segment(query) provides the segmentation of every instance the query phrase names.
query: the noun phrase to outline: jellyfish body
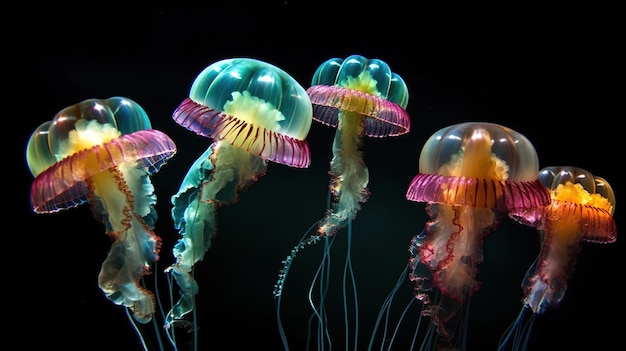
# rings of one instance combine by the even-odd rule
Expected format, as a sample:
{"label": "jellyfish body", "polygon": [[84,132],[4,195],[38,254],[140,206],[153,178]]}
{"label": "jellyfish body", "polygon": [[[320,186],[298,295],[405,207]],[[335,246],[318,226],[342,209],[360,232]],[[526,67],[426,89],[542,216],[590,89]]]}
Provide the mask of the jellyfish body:
{"label": "jellyfish body", "polygon": [[[344,262],[343,288],[344,294],[347,290],[348,281],[351,280],[353,291],[354,320],[356,327],[354,333],[354,348],[358,341],[358,312],[357,293],[350,256],[350,244],[352,235],[351,224],[361,207],[368,199],[370,193],[367,187],[369,180],[369,171],[365,164],[361,148],[365,136],[380,138],[406,134],[410,129],[410,118],[405,109],[408,102],[408,89],[403,79],[391,70],[388,64],[379,59],[368,59],[360,55],[352,55],[344,59],[332,58],[322,63],[314,73],[311,85],[307,90],[313,107],[313,120],[336,129],[332,147],[333,156],[330,163],[329,204],[324,217],[307,230],[283,263],[274,292],[276,300],[279,329],[285,349],[289,348],[280,319],[280,307],[283,288],[291,265],[298,251],[307,245],[325,239],[323,257],[311,286],[310,292],[317,286],[320,291],[317,302],[309,299],[310,304],[314,311],[312,317],[318,320],[317,330],[320,349],[324,343],[332,344],[327,328],[328,318],[324,308],[330,271],[330,248],[337,232],[347,226],[347,237],[348,247]],[[344,295],[344,303],[346,331],[346,350],[348,347],[349,332],[347,312],[349,296]]]}
{"label": "jellyfish body", "polygon": [[522,335],[520,331],[525,310],[529,309],[533,313],[527,323],[531,327],[535,316],[557,308],[560,304],[567,289],[567,284],[583,241],[605,244],[616,242],[616,226],[612,216],[615,208],[615,197],[612,187],[605,179],[593,175],[583,168],[564,166],[544,167],[538,174],[538,178],[550,191],[551,203],[545,206],[510,212],[510,217],[524,224],[537,228],[539,232],[540,248],[539,255],[527,272],[522,284],[524,294],[522,310],[503,338],[501,348],[506,344],[513,332],[520,336],[513,343],[515,349],[525,349],[532,328],[528,326]]}
{"label": "jellyfish body", "polygon": [[174,112],[173,119],[182,126],[213,141],[204,153],[191,166],[178,191],[172,198],[172,218],[181,236],[172,251],[176,261],[167,271],[172,273],[180,289],[181,296],[166,317],[167,324],[180,320],[193,309],[194,298],[199,289],[192,273],[194,265],[203,258],[217,232],[216,211],[219,207],[236,203],[239,199],[239,193],[245,190],[266,173],[268,161],[304,169],[310,165],[310,151],[306,138],[312,122],[312,105],[304,88],[282,69],[262,61],[246,58],[233,58],[219,61],[207,66],[194,80],[189,95]]}
{"label": "jellyfish body", "polygon": [[405,134],[410,130],[410,118],[405,109],[408,102],[408,89],[403,79],[396,73],[391,71],[387,63],[378,59],[368,59],[360,55],[352,55],[345,59],[335,58],[330,59],[320,65],[314,74],[311,87],[307,89],[313,105],[313,119],[319,122],[336,128],[336,132],[332,147],[333,157],[330,163],[330,171],[331,179],[329,187],[333,197],[332,205],[319,225],[318,234],[324,236],[332,236],[350,220],[354,219],[362,203],[366,202],[370,194],[367,188],[369,180],[369,172],[365,164],[361,149],[364,136],[380,138]]}
{"label": "jellyfish body", "polygon": [[30,202],[35,213],[52,213],[88,203],[95,218],[104,224],[112,243],[108,256],[102,265],[98,280],[101,289],[111,301],[132,310],[134,318],[142,324],[151,320],[156,307],[153,293],[141,286],[140,281],[144,275],[151,273],[151,265],[158,260],[161,240],[153,231],[157,216],[155,209],[156,197],[149,176],[158,171],[176,152],[176,146],[167,135],[151,128],[150,120],[142,107],[130,99],[122,97],[113,97],[108,99],[89,99],[63,109],[50,121],[42,123],[32,134],[27,145],[26,156],[29,169],[35,177],[31,187]]}
{"label": "jellyfish body", "polygon": [[453,345],[456,318],[469,299],[480,288],[480,282],[476,280],[478,266],[483,260],[482,244],[485,237],[496,229],[502,216],[516,209],[526,209],[547,204],[550,200],[547,191],[537,178],[538,160],[534,147],[526,137],[515,131],[497,124],[477,122],[467,122],[446,127],[433,134],[426,142],[421,152],[419,162],[419,172],[411,182],[406,195],[408,200],[427,203],[426,212],[430,219],[426,224],[423,231],[411,240],[408,278],[415,283],[414,294],[423,304],[422,315],[429,317],[443,344]]}

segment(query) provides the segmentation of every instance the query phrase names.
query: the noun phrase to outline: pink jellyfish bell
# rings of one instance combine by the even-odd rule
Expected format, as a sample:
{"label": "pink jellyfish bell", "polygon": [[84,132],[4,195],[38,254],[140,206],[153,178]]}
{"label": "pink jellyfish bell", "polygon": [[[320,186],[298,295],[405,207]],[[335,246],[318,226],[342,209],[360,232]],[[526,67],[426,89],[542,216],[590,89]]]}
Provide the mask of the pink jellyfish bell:
{"label": "pink jellyfish bell", "polygon": [[155,311],[155,301],[153,293],[141,286],[140,281],[144,275],[151,273],[151,264],[157,261],[161,240],[153,231],[157,215],[155,210],[156,198],[149,176],[158,171],[176,152],[176,144],[165,134],[151,128],[150,120],[142,107],[130,99],[122,97],[114,97],[107,99],[89,99],[63,109],[51,120],[40,125],[32,134],[27,145],[26,155],[28,166],[35,177],[31,187],[30,200],[33,210],[37,213],[51,213],[89,203],[94,216],[105,225],[107,235],[112,239],[112,246],[99,274],[99,285],[108,298],[116,304],[125,306],[131,310],[136,320],[143,323],[150,321]]}

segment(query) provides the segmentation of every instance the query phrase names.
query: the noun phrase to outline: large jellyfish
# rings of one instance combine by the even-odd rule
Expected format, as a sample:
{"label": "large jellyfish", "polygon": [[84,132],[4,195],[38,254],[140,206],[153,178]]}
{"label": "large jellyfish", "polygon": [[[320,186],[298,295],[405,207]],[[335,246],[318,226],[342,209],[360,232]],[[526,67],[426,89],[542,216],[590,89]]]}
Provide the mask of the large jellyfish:
{"label": "large jellyfish", "polygon": [[[527,272],[522,284],[524,294],[523,305],[516,319],[503,335],[499,349],[504,349],[510,341],[513,350],[525,350],[531,333],[534,320],[537,315],[558,308],[566,292],[568,280],[572,273],[577,256],[581,249],[582,241],[604,244],[616,242],[616,226],[612,216],[615,208],[615,197],[611,185],[603,178],[594,176],[586,170],[578,167],[555,166],[543,168],[539,173],[538,179],[550,190],[551,201],[550,205],[511,212],[510,216],[524,224],[537,228],[540,235],[540,253]],[[525,322],[524,314],[529,310],[533,312]]]}
{"label": "large jellyfish", "polygon": [[216,62],[208,66],[194,80],[189,95],[174,112],[173,119],[182,126],[200,135],[213,139],[212,143],[190,168],[177,193],[172,198],[172,216],[181,236],[172,251],[176,262],[166,270],[171,273],[180,289],[180,297],[166,317],[167,325],[182,320],[184,316],[193,310],[198,287],[193,275],[193,266],[204,257],[216,233],[216,210],[220,207],[238,202],[239,194],[264,175],[269,161],[299,168],[307,168],[310,163],[310,151],[306,138],[312,122],[312,106],[305,89],[283,70],[268,63],[251,58],[232,58]]}
{"label": "large jellyfish", "polygon": [[141,281],[144,276],[152,273],[152,266],[158,259],[162,239],[153,232],[157,216],[155,205],[157,200],[150,176],[161,168],[176,152],[176,144],[165,134],[152,128],[148,116],[142,107],[131,99],[120,97],[112,97],[108,99],[89,99],[65,108],[56,114],[52,120],[43,123],[33,132],[27,144],[26,157],[29,169],[35,177],[31,187],[30,202],[35,213],[52,213],[88,203],[95,218],[103,223],[112,242],[108,256],[102,264],[98,279],[100,288],[110,300],[131,310],[135,319],[143,324],[151,320],[155,311],[155,298],[152,292],[142,286]]}
{"label": "large jellyfish", "polygon": [[[379,138],[402,135],[410,131],[410,118],[405,109],[408,102],[408,89],[403,79],[396,73],[392,72],[388,64],[380,59],[369,59],[360,55],[353,55],[346,58],[332,58],[322,63],[315,72],[312,79],[312,86],[306,89],[313,105],[313,120],[337,129],[332,146],[333,157],[330,163],[329,205],[326,213],[322,219],[308,230],[284,262],[274,293],[278,300],[279,305],[284,283],[290,266],[298,250],[323,238],[329,239],[325,241],[324,258],[312,285],[319,278],[320,286],[319,306],[315,306],[316,302],[310,302],[321,324],[317,331],[321,334],[326,334],[324,303],[326,291],[324,284],[328,273],[324,268],[329,257],[330,244],[338,230],[348,226],[348,242],[351,242],[351,223],[370,194],[368,189],[369,173],[364,161],[361,149],[365,136]],[[352,271],[349,247],[345,263],[344,285]],[[317,228],[317,234],[310,235],[310,231]],[[282,334],[285,347],[288,348],[286,339]],[[356,306],[356,288],[354,288],[355,302]],[[355,332],[355,347],[358,336]]]}
{"label": "large jellyfish", "polygon": [[433,134],[426,142],[422,149],[419,160],[419,172],[411,181],[406,196],[408,200],[427,203],[426,212],[430,219],[424,227],[423,231],[413,237],[409,248],[410,256],[408,264],[409,279],[415,283],[414,297],[422,303],[421,316],[430,319],[423,337],[422,349],[458,347],[464,348],[464,316],[470,297],[480,288],[480,282],[476,279],[478,266],[483,260],[483,239],[496,229],[503,216],[516,209],[530,209],[547,204],[549,197],[547,190],[537,178],[538,158],[534,147],[526,137],[515,131],[501,125],[482,122],[467,122],[446,127]]}

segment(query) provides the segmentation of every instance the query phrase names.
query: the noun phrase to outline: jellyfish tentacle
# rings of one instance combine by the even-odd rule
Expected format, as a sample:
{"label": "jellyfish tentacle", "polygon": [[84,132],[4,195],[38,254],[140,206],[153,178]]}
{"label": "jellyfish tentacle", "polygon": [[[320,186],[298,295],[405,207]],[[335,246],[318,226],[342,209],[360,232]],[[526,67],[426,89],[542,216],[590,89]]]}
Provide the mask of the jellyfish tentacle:
{"label": "jellyfish tentacle", "polygon": [[535,313],[542,313],[548,309],[558,306],[566,291],[568,278],[571,274],[578,254],[581,248],[582,233],[578,229],[578,224],[574,222],[548,220],[547,227],[540,232],[540,239],[543,244],[536,265],[532,266],[527,275],[529,278],[524,287],[526,295],[525,303]]}
{"label": "jellyfish tentacle", "polygon": [[155,310],[155,299],[153,293],[142,287],[139,282],[144,276],[151,273],[150,265],[157,261],[162,239],[152,232],[152,227],[145,222],[143,217],[153,213],[153,207],[156,202],[151,183],[144,176],[148,174],[147,167],[136,167],[136,162],[130,162],[94,175],[88,181],[92,200],[93,208],[101,209],[100,215],[110,237],[113,242],[108,255],[102,265],[98,280],[100,288],[112,302],[129,307],[133,312],[135,319],[144,324],[150,321]]}
{"label": "jellyfish tentacle", "polygon": [[[476,278],[478,271],[478,265],[484,260],[482,248],[483,239],[497,227],[498,220],[491,209],[466,206],[451,205],[432,203],[427,206],[427,212],[432,219],[425,225],[425,233],[413,239],[411,246],[414,252],[411,256],[410,261],[412,268],[412,274],[408,277],[417,284],[413,294],[425,304],[423,314],[431,317],[440,335],[445,338],[450,337],[454,323],[450,323],[473,294],[479,290],[481,284]],[[429,296],[434,286],[441,293],[437,301],[433,301]]]}
{"label": "jellyfish tentacle", "polygon": [[194,297],[199,291],[198,285],[191,273],[195,263],[201,260],[206,250],[210,249],[212,239],[216,236],[215,211],[214,204],[200,201],[200,189],[203,183],[209,181],[215,164],[209,159],[213,150],[210,146],[194,163],[188,171],[177,193],[171,198],[172,208],[171,212],[175,227],[181,235],[173,248],[173,252],[176,262],[164,271],[171,273],[179,287],[180,297],[166,317],[166,326],[170,325],[191,311],[194,305]]}
{"label": "jellyfish tentacle", "polygon": [[[451,223],[465,223],[455,225],[461,230],[451,232],[450,238],[445,244],[444,257],[438,262],[433,276],[435,284],[441,289],[442,294],[461,302],[474,293],[479,289],[480,283],[476,280],[477,270],[477,265],[483,261],[482,244],[484,236],[492,231],[495,219],[492,210],[465,206],[454,206],[440,205],[448,211],[440,211],[442,221],[447,219],[450,215],[454,216]],[[438,233],[432,233],[431,237],[436,237]],[[427,231],[431,234],[432,225]],[[440,254],[435,250],[435,255]]]}
{"label": "jellyfish tentacle", "polygon": [[431,302],[429,292],[433,289],[432,274],[432,270],[422,260],[422,247],[426,245],[427,234],[425,230],[412,237],[409,247],[409,251],[410,255],[408,263],[409,271],[409,280],[414,283],[414,297],[426,304],[430,304]]}
{"label": "jellyfish tentacle", "polygon": [[167,268],[165,272],[171,272],[180,289],[180,298],[165,318],[167,326],[180,319],[193,310],[194,296],[198,293],[199,287],[192,274],[194,265],[201,260],[210,247],[217,232],[217,219],[216,212],[219,207],[238,203],[240,192],[247,190],[251,184],[257,181],[259,177],[265,174],[267,167],[267,161],[246,151],[223,142],[214,142],[196,161],[189,170],[177,194],[172,197],[172,214],[176,227],[181,235],[172,252],[177,262]]}
{"label": "jellyfish tentacle", "polygon": [[369,180],[369,173],[364,161],[361,149],[364,132],[364,117],[358,114],[343,111],[340,119],[333,143],[333,158],[331,162],[331,180],[329,188],[333,196],[332,208],[328,212],[325,218],[321,222],[317,233],[323,236],[332,236],[341,228],[345,227],[348,221],[354,219],[361,207],[361,203],[366,202],[370,194],[367,188]]}
{"label": "jellyfish tentacle", "polygon": [[[146,234],[152,233],[137,215],[133,217],[131,229],[120,234],[117,239],[113,242],[107,258],[102,265],[98,280],[100,288],[111,301],[119,305],[124,305],[132,310],[134,318],[143,324],[150,321],[155,311],[155,299],[154,294],[141,286],[139,281],[146,275],[152,274],[149,264],[156,262],[156,260],[148,259],[142,252],[147,251],[137,246],[142,246],[142,242],[152,241],[156,253],[160,248],[162,240],[153,238],[151,234],[147,239]],[[142,230],[134,229],[143,226]]]}

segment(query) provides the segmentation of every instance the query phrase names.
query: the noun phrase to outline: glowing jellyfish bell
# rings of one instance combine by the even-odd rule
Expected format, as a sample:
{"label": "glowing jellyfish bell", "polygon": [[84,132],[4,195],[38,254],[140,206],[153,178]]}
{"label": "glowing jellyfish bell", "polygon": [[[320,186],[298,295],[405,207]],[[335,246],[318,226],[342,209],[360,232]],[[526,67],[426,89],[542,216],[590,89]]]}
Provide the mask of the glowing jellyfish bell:
{"label": "glowing jellyfish bell", "polygon": [[[324,238],[334,237],[338,230],[348,226],[348,244],[351,240],[351,223],[370,194],[367,188],[369,180],[369,171],[364,161],[361,148],[365,136],[379,138],[404,135],[410,130],[410,118],[405,109],[408,102],[408,89],[403,79],[396,73],[392,71],[387,63],[379,59],[369,59],[360,55],[352,55],[346,58],[332,58],[322,63],[316,70],[313,76],[311,86],[307,90],[313,106],[313,119],[325,125],[336,128],[332,149],[333,157],[330,163],[330,176],[329,193],[331,200],[324,217],[315,225],[317,233],[310,236],[308,230],[284,262],[274,293],[279,307],[284,283],[289,269],[297,252],[303,247]],[[313,307],[322,327],[318,328],[320,341],[326,339],[323,335],[326,331],[326,319],[324,310],[325,290],[320,296],[320,304]],[[315,277],[321,280],[327,274],[325,264],[328,259],[330,244],[326,243],[324,258],[318,272],[325,272]],[[352,272],[349,248],[345,264],[345,272]],[[288,348],[280,320],[280,311],[278,311],[279,326],[285,347]],[[355,332],[355,348],[358,336]],[[344,275],[344,283],[348,276]],[[317,284],[313,280],[312,287]]]}
{"label": "glowing jellyfish bell", "polygon": [[63,109],[50,121],[44,122],[32,134],[26,147],[26,157],[29,169],[35,177],[31,187],[30,202],[35,213],[52,213],[88,203],[95,218],[103,223],[112,243],[107,259],[103,262],[99,276],[99,286],[110,300],[131,309],[136,320],[145,323],[151,320],[155,309],[154,294],[141,286],[140,281],[144,275],[151,273],[151,265],[157,261],[162,240],[153,231],[157,216],[155,209],[156,197],[149,176],[158,171],[176,152],[176,144],[165,134],[151,128],[150,120],[142,107],[131,99],[120,97],[113,97],[108,99],[89,99]]}
{"label": "glowing jellyfish bell", "polygon": [[[526,349],[535,316],[559,307],[567,289],[567,284],[583,241],[605,244],[616,242],[616,227],[613,217],[615,206],[615,197],[612,187],[604,178],[592,175],[589,171],[581,168],[568,166],[544,167],[538,174],[538,178],[550,191],[551,201],[549,205],[511,212],[510,216],[521,223],[535,227],[539,230],[540,248],[539,255],[527,272],[522,284],[524,294],[522,309],[513,323],[502,336],[500,350],[511,340],[515,351]],[[527,310],[531,310],[532,314],[524,324],[524,315]]]}
{"label": "glowing jellyfish bell", "polygon": [[548,191],[537,178],[539,164],[537,154],[531,142],[523,135],[509,128],[497,124],[481,122],[467,122],[446,127],[433,134],[426,142],[421,151],[419,162],[419,172],[411,182],[406,195],[408,200],[427,203],[426,211],[430,219],[426,224],[423,232],[413,238],[410,246],[409,277],[415,284],[415,297],[423,303],[422,315],[430,317],[430,328],[436,328],[441,345],[451,346],[464,338],[453,339],[461,334],[457,318],[462,307],[467,305],[468,299],[481,287],[476,278],[478,265],[483,261],[482,243],[485,237],[496,229],[501,218],[513,210],[535,208],[549,203]]}
{"label": "glowing jellyfish bell", "polygon": [[217,231],[215,211],[221,206],[237,203],[240,192],[246,189],[266,172],[268,161],[304,169],[310,165],[310,151],[306,138],[312,122],[312,109],[311,102],[303,87],[282,69],[263,61],[247,58],[232,58],[215,62],[204,69],[193,82],[189,95],[174,112],[173,119],[182,126],[200,135],[210,138],[214,141],[190,168],[177,194],[172,197],[172,217],[181,237],[172,251],[176,261],[167,271],[171,272],[180,288],[181,297],[168,314],[167,324],[180,320],[193,309],[195,296],[199,289],[192,273],[193,266],[202,259]]}

